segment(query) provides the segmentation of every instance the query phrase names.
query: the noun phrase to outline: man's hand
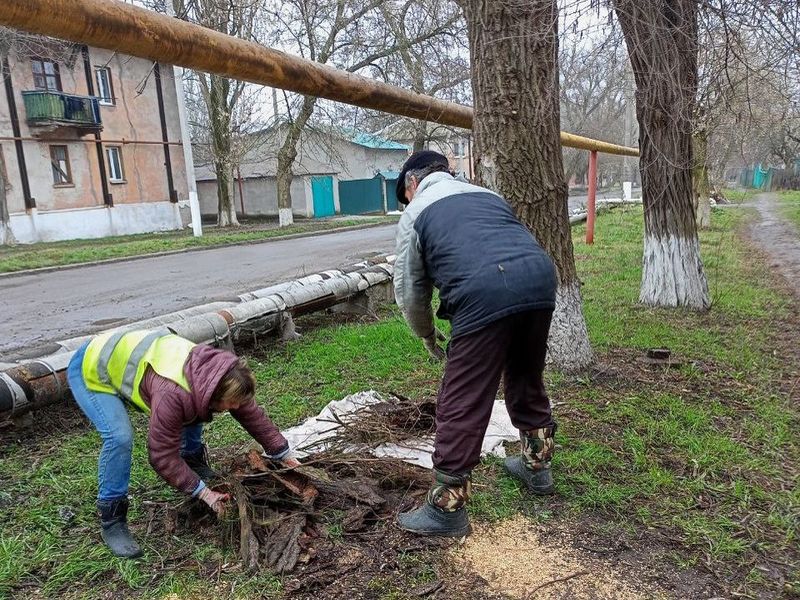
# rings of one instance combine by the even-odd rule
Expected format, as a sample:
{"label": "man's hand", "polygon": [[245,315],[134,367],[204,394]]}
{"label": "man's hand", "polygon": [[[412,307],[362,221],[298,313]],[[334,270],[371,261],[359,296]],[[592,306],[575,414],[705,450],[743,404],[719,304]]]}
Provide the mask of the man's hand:
{"label": "man's hand", "polygon": [[443,361],[445,358],[445,353],[441,346],[437,343],[440,341],[444,342],[447,339],[442,332],[435,328],[434,328],[433,332],[427,336],[422,338],[424,346],[432,358],[437,361]]}
{"label": "man's hand", "polygon": [[227,504],[230,499],[230,495],[225,493],[216,492],[207,487],[199,493],[199,498],[209,506],[217,515],[219,517],[223,516],[227,508]]}

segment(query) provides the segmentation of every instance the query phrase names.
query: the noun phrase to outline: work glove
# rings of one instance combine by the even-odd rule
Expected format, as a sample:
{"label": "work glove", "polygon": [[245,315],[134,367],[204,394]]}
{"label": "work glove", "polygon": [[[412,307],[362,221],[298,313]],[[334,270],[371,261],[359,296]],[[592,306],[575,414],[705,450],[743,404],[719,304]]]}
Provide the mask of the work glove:
{"label": "work glove", "polygon": [[227,508],[227,504],[230,499],[230,495],[225,493],[216,492],[205,486],[201,491],[198,496],[201,500],[207,504],[216,514],[219,517],[223,516]]}
{"label": "work glove", "polygon": [[445,353],[442,347],[437,342],[443,342],[447,339],[443,333],[436,328],[435,327],[431,334],[422,338],[423,343],[431,358],[437,361],[443,361],[445,358]]}

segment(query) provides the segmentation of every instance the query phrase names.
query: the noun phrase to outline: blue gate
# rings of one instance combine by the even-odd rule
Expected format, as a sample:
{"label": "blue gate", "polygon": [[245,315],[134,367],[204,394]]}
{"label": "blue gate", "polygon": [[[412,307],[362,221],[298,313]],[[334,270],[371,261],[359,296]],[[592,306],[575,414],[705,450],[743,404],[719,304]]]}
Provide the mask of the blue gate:
{"label": "blue gate", "polygon": [[314,215],[315,218],[333,216],[335,213],[335,208],[333,190],[333,183],[332,176],[319,176],[311,178]]}
{"label": "blue gate", "polygon": [[379,177],[369,179],[339,181],[339,197],[341,213],[352,215],[375,213],[380,213],[384,212],[383,191],[383,179]]}

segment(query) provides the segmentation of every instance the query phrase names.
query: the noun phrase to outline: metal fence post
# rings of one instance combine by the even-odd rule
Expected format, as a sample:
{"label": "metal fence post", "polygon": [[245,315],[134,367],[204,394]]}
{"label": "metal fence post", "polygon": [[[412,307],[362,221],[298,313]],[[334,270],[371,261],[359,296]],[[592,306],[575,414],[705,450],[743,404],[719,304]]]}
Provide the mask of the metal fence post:
{"label": "metal fence post", "polygon": [[589,158],[588,181],[587,221],[586,244],[592,244],[594,240],[594,230],[596,211],[596,198],[597,176],[597,151],[591,151]]}

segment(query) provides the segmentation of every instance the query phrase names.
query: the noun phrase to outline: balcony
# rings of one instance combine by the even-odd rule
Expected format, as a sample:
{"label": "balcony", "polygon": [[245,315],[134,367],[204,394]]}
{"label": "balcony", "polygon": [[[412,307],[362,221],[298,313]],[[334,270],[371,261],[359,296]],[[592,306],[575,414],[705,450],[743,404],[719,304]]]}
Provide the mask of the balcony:
{"label": "balcony", "polygon": [[45,128],[51,131],[66,127],[77,129],[81,135],[102,130],[98,98],[89,96],[79,96],[50,91],[22,91],[28,124],[32,127]]}

